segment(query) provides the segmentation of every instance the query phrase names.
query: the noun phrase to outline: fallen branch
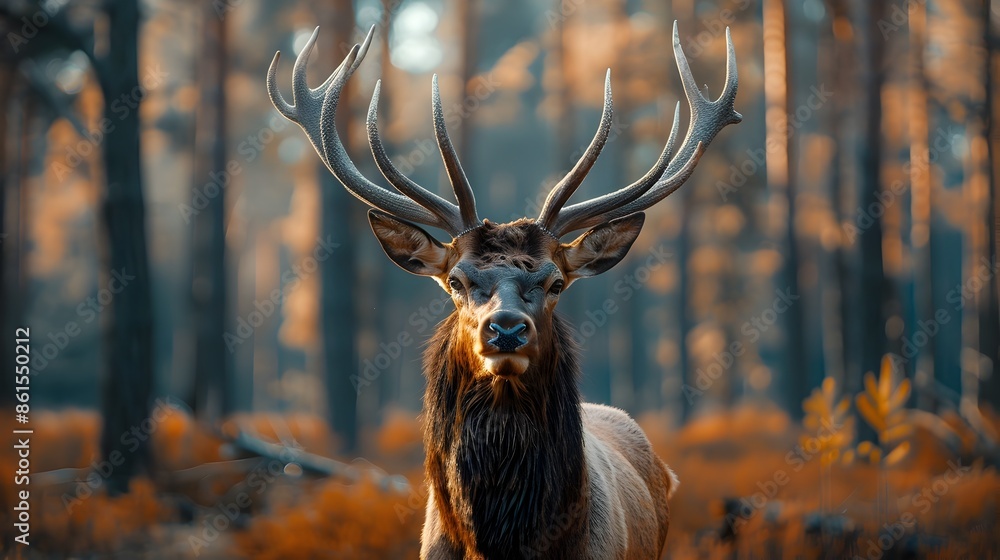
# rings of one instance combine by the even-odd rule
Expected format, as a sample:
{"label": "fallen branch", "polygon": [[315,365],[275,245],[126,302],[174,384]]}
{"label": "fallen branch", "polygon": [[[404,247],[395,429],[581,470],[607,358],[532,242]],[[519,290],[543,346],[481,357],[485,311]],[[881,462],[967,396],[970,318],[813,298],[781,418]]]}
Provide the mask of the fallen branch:
{"label": "fallen branch", "polygon": [[351,482],[357,482],[368,476],[383,489],[409,493],[410,487],[408,480],[400,475],[389,475],[374,469],[362,469],[337,460],[307,452],[299,448],[270,442],[241,431],[234,437],[223,436],[231,444],[243,451],[257,456],[274,460],[283,464],[282,470],[289,474],[289,465],[296,465],[301,468],[303,473],[327,477],[337,477],[346,479]]}

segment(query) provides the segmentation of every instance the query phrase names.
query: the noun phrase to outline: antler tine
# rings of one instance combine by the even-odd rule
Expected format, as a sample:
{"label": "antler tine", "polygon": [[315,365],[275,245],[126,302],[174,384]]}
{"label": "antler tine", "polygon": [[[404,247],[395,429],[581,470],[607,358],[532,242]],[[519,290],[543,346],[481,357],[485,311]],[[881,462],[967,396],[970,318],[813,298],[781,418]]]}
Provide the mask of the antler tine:
{"label": "antler tine", "polygon": [[[661,200],[674,192],[690,178],[705,151],[705,144],[699,142],[682,168],[668,178],[657,181],[648,192],[656,191],[657,201]],[[565,227],[555,235],[560,236],[568,232],[596,226],[617,218],[638,212],[647,208],[656,202],[640,208],[635,208],[631,205],[638,204],[638,199],[631,204],[616,207],[609,211],[602,214],[590,214],[581,216],[571,223],[567,223]]]}
{"label": "antler tine", "polygon": [[307,83],[306,67],[309,57],[314,49],[318,35],[318,27],[312,34],[297,58],[293,70],[293,105],[288,104],[278,89],[276,78],[280,52],[276,53],[267,74],[267,85],[269,96],[274,106],[284,117],[300,126],[327,167],[351,194],[368,204],[403,219],[452,231],[452,227],[445,219],[422,207],[412,200],[388,190],[366,179],[351,161],[341,142],[334,123],[334,117],[342,88],[364,58],[374,33],[373,25],[362,44],[355,44],[333,74],[318,88],[310,89]]}
{"label": "antler tine", "polygon": [[378,168],[389,183],[402,193],[438,215],[448,223],[451,233],[456,234],[467,228],[463,222],[456,205],[425,189],[401,173],[394,165],[386,153],[378,128],[378,104],[380,93],[381,80],[378,80],[375,87],[366,120],[369,143]]}
{"label": "antler tine", "polygon": [[676,103],[671,131],[667,142],[659,158],[652,168],[641,178],[634,183],[615,192],[606,194],[586,202],[576,204],[563,208],[559,213],[556,221],[551,230],[556,236],[585,227],[577,224],[593,217],[598,216],[619,206],[633,201],[646,192],[660,179],[670,163],[673,148],[679,131],[680,113],[680,102]]}
{"label": "antler tine", "polygon": [[[307,78],[307,65],[318,39],[319,26],[317,26],[312,33],[297,57],[293,66],[292,77],[292,85],[293,103],[296,107],[313,100],[312,90],[308,87]],[[344,62],[342,62],[333,74],[339,74],[344,66]],[[307,102],[306,98],[310,98]]]}
{"label": "antler tine", "polygon": [[676,20],[673,29],[673,41],[675,58],[689,104],[691,115],[691,122],[685,139],[665,173],[668,178],[660,181],[638,199],[611,211],[604,216],[608,220],[627,215],[650,207],[676,190],[680,186],[674,184],[676,178],[684,176],[680,172],[694,156],[699,144],[709,145],[721,129],[730,124],[736,124],[742,121],[742,116],[733,109],[738,86],[738,80],[735,53],[730,30],[726,29],[727,51],[727,76],[723,91],[719,98],[711,102],[703,96],[696,85],[687,59],[681,46]]}
{"label": "antler tine", "polygon": [[572,169],[551,191],[544,203],[537,221],[547,228],[551,228],[563,206],[583,181],[596,161],[607,141],[611,128],[613,112],[613,106],[611,84],[611,72],[609,68],[606,74],[602,115],[598,130],[587,149]]}
{"label": "antler tine", "polygon": [[477,214],[475,198],[470,184],[461,165],[456,151],[451,141],[446,128],[438,82],[437,74],[433,74],[432,79],[432,105],[435,135],[447,173],[455,194],[464,230],[476,227],[481,223]]}
{"label": "antler tine", "polygon": [[295,113],[294,107],[286,102],[277,85],[276,80],[276,74],[280,58],[280,50],[274,56],[267,72],[267,78],[266,82],[269,97],[273,105],[280,114],[288,120],[292,120]]}
{"label": "antler tine", "polygon": [[[678,189],[692,174],[703,152],[723,127],[741,122],[742,116],[733,108],[738,87],[738,79],[734,48],[730,30],[726,29],[727,51],[727,75],[723,91],[719,98],[713,101],[706,99],[698,89],[680,42],[676,20],[673,27],[673,45],[675,58],[691,113],[691,121],[685,137],[676,154],[662,172],[662,177],[637,197],[627,201],[623,195],[620,204],[605,210],[610,201],[604,197],[570,206],[564,210],[568,216],[559,219],[559,236],[574,230],[596,225],[649,208]],[[634,189],[629,194],[633,195],[640,189]],[[599,206],[603,211],[599,212],[593,210]]]}

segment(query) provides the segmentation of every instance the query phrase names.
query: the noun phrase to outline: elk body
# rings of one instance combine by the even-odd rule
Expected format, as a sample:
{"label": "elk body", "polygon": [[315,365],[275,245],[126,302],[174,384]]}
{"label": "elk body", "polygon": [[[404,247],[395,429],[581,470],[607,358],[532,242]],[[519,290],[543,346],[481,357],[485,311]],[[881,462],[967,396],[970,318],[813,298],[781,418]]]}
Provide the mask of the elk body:
{"label": "elk body", "polygon": [[[551,190],[538,218],[499,224],[479,219],[473,192],[447,133],[436,76],[433,80],[432,104],[435,133],[458,204],[446,200],[411,181],[396,169],[383,148],[377,127],[378,83],[368,113],[367,129],[375,162],[396,193],[368,181],[349,159],[333,123],[341,90],[362,60],[371,41],[374,27],[321,86],[312,90],[306,83],[305,65],[315,45],[318,28],[297,59],[293,72],[293,105],[286,102],[276,86],[277,53],[268,72],[268,90],[273,104],[284,116],[300,125],[331,172],[352,194],[374,208],[368,212],[373,231],[388,257],[406,271],[435,279],[451,296],[457,309],[440,324],[424,355],[424,372],[428,382],[424,401],[426,473],[430,488],[420,558],[510,559],[514,558],[653,559],[661,556],[669,525],[668,499],[677,486],[677,478],[655,454],[640,427],[620,409],[581,402],[577,384],[581,369],[569,326],[554,310],[561,292],[577,280],[603,273],[622,260],[641,231],[644,210],[671,194],[690,177],[705,147],[723,127],[742,120],[734,108],[737,78],[733,45],[727,28],[727,78],[721,98],[710,102],[697,90],[674,25],[674,52],[691,112],[691,124],[676,154],[673,149],[678,130],[679,103],[667,145],[653,168],[635,183],[598,198],[566,206],[606,143],[611,125],[610,70],[606,78],[604,108],[597,134],[574,168]],[[453,240],[443,244],[416,223],[448,231]],[[567,233],[591,228],[568,244],[560,240]]]}

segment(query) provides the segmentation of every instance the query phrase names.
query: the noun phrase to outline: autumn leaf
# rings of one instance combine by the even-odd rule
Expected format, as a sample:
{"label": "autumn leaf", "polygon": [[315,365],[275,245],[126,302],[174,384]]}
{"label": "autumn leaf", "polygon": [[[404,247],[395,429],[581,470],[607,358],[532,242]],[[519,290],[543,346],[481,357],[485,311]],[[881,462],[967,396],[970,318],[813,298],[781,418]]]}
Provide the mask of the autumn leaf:
{"label": "autumn leaf", "polygon": [[868,455],[872,463],[879,464],[884,459],[884,465],[891,466],[899,462],[908,452],[910,448],[909,442],[903,441],[886,454],[887,445],[904,439],[913,434],[913,427],[908,422],[908,416],[905,407],[911,393],[911,382],[904,378],[896,384],[894,366],[890,356],[886,355],[882,361],[878,379],[870,372],[864,376],[864,389],[856,398],[856,405],[860,415],[878,433],[878,444],[870,449],[866,446],[858,445],[858,454]]}
{"label": "autumn leaf", "polygon": [[891,466],[896,464],[906,457],[910,449],[910,445],[909,441],[904,441],[889,453],[886,456],[884,460],[885,465]]}
{"label": "autumn leaf", "polygon": [[873,404],[869,394],[863,393],[856,398],[856,405],[861,416],[877,431],[881,431],[885,429],[885,422],[883,416],[879,412],[877,405]]}
{"label": "autumn leaf", "polygon": [[803,401],[803,410],[806,414],[803,420],[803,425],[810,433],[801,437],[800,442],[804,447],[808,445],[813,448],[818,448],[821,464],[831,464],[841,456],[841,448],[850,446],[854,436],[854,418],[848,415],[851,401],[847,396],[838,399],[836,381],[831,377],[826,377],[819,388],[813,390],[810,396]]}

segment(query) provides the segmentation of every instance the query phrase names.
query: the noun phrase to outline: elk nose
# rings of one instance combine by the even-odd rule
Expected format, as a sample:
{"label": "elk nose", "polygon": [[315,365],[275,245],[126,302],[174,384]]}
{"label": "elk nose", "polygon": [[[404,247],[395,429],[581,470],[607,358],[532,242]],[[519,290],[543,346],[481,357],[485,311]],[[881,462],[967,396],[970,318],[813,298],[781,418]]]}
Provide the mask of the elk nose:
{"label": "elk nose", "polygon": [[511,352],[528,343],[527,337],[530,333],[529,322],[520,314],[500,312],[492,316],[485,322],[484,337],[487,343],[502,352]]}

